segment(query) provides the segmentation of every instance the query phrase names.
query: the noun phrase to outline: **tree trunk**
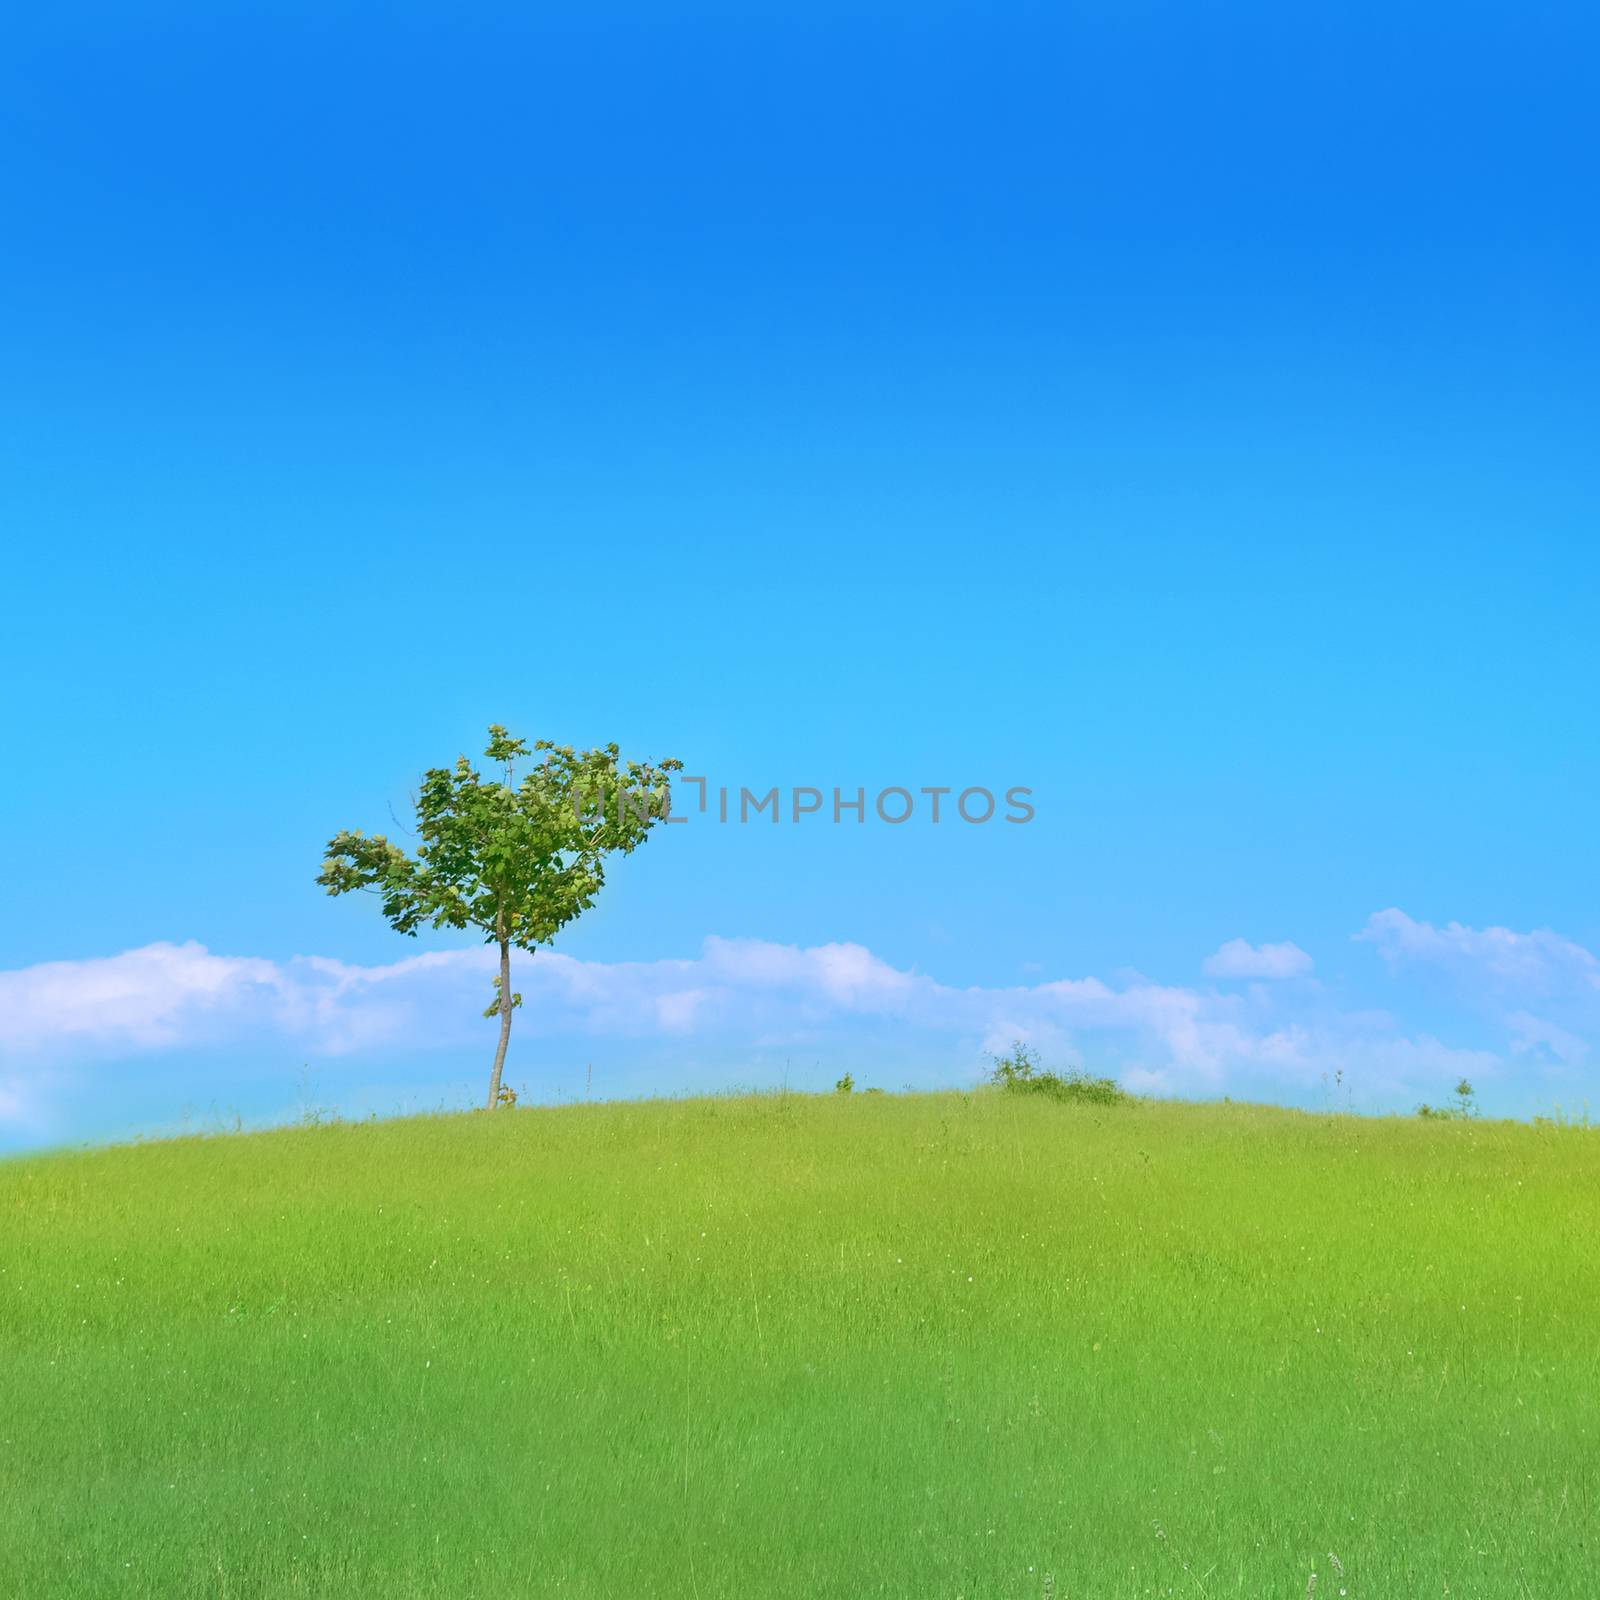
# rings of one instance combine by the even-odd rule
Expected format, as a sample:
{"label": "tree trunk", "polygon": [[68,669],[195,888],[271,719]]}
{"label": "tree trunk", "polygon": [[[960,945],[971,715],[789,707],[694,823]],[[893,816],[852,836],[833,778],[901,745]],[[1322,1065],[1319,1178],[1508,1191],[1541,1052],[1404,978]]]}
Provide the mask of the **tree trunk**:
{"label": "tree trunk", "polygon": [[502,1073],[511,1028],[513,1004],[510,971],[510,943],[504,934],[502,921],[499,941],[500,953],[500,1032],[490,1080],[487,1106],[491,1111],[498,1107]]}

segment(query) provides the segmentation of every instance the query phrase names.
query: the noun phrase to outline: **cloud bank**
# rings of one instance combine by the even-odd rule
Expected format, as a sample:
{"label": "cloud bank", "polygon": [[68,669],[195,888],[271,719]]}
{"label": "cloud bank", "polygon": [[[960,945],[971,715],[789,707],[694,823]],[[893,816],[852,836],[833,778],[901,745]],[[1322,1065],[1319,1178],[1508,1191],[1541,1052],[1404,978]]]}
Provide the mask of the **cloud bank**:
{"label": "cloud bank", "polygon": [[[1224,1092],[1304,1103],[1329,1082],[1354,1085],[1372,1105],[1438,1096],[1464,1074],[1489,1086],[1513,1073],[1572,1072],[1587,1060],[1600,1025],[1600,960],[1557,933],[1427,924],[1393,908],[1373,915],[1355,939],[1375,947],[1390,978],[1452,995],[1460,1021],[1447,1038],[1403,1026],[1389,1010],[1343,1004],[1320,983],[1306,981],[1313,958],[1297,945],[1227,941],[1202,966],[1221,986],[1074,977],[1007,986],[956,986],[893,966],[856,943],[800,947],[747,939],[708,938],[693,958],[607,963],[547,952],[516,956],[513,979],[525,998],[515,1036],[591,1050],[611,1041],[614,1056],[638,1064],[633,1086],[678,1091],[688,1062],[699,1085],[760,1081],[764,1066],[802,1056],[830,1074],[871,1062],[915,1063],[921,1084],[972,1082],[985,1056],[1023,1038],[1055,1063],[1111,1073],[1140,1092],[1210,1095]],[[143,1062],[195,1076],[247,1048],[337,1064],[439,1053],[464,1062],[487,1052],[493,955],[486,947],[428,953],[373,967],[308,956],[281,962],[215,954],[195,943],[158,943],[112,956],[0,971],[0,1128],[48,1124],[52,1086],[62,1072],[137,1075]]]}

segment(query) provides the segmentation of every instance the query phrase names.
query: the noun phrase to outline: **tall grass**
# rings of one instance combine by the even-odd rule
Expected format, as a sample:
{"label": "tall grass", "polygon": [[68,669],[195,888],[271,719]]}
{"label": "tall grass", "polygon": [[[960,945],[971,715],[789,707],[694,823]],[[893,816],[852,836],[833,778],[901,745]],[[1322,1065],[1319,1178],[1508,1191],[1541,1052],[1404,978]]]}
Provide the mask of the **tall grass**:
{"label": "tall grass", "polygon": [[1583,1129],[1309,1116],[1245,1106],[1093,1105],[985,1091],[976,1095],[764,1097],[532,1110],[314,1128],[35,1158],[0,1166],[0,1596],[351,1596],[948,1597],[1300,1596],[1316,1572],[1318,1597],[1573,1596],[1593,1594],[1600,1465],[1600,1139]]}

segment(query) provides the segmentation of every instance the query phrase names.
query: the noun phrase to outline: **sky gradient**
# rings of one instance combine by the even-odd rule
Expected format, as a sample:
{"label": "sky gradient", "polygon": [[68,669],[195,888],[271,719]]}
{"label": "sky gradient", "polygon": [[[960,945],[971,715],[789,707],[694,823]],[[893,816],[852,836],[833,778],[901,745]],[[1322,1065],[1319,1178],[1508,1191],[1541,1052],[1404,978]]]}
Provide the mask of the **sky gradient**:
{"label": "sky gradient", "polygon": [[313,880],[331,832],[389,826],[422,768],[481,750],[483,725],[683,761],[716,786],[1029,786],[1037,813],[1028,825],[689,825],[641,850],[545,962],[546,1017],[519,1016],[508,1076],[531,1094],[649,1091],[779,1081],[971,1082],[1006,1029],[1152,1089],[1318,1103],[1332,1074],[1368,1110],[1442,1097],[1466,1070],[1491,1108],[1525,1115],[1600,1089],[1594,618],[1600,595],[1596,19],[1589,8],[1126,6],[532,11],[75,9],[25,19],[0,70],[0,187],[13,247],[0,254],[6,918],[0,928],[0,1144],[167,1128],[186,1114],[291,1115],[306,1082],[343,1109],[472,1101],[493,1043],[460,938],[400,939],[364,904],[326,899]]}

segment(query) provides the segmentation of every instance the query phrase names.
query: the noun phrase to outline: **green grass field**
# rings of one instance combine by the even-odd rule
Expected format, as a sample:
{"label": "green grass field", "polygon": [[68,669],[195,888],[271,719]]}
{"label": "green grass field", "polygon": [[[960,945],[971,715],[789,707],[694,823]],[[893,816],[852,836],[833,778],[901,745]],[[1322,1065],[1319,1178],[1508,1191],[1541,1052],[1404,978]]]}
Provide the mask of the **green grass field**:
{"label": "green grass field", "polygon": [[1425,1596],[1587,1597],[1600,1591],[1600,1135],[1577,1128],[1319,1116],[1224,1104],[1085,1108],[987,1090],[973,1095],[762,1097],[585,1106],[316,1127],[11,1160],[0,1171],[0,1596],[209,1596],[959,1597],[1283,1596],[1404,1600]]}

